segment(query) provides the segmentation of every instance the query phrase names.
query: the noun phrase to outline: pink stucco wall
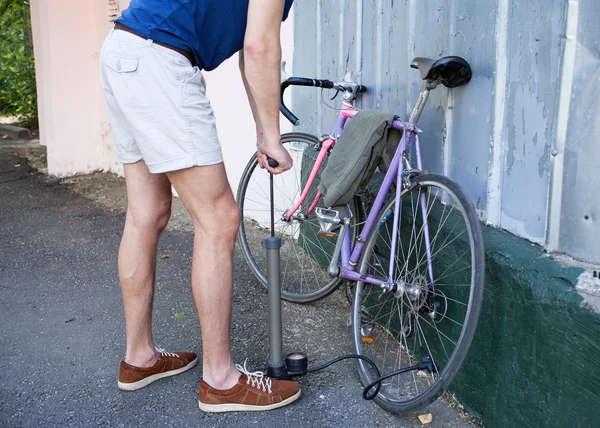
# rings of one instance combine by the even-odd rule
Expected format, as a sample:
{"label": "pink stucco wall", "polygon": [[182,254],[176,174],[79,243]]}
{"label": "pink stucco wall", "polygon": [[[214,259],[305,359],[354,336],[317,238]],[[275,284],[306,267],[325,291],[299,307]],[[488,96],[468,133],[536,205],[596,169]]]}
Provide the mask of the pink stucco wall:
{"label": "pink stucco wall", "polygon": [[[99,82],[99,53],[105,37],[112,26],[109,17],[109,5],[116,2],[109,0],[31,0],[31,7],[39,107],[41,143],[47,145],[49,173],[59,176],[67,176],[97,170],[123,172],[114,155],[113,142],[104,99]],[[235,190],[244,165],[255,150],[254,125],[239,73],[236,55],[213,72],[207,74],[207,90],[217,117],[217,125],[230,181]],[[284,58],[290,65],[293,46],[293,19],[288,19],[283,27],[282,40]],[[130,0],[118,0],[121,11],[128,6]],[[282,122],[285,130],[290,128]]]}
{"label": "pink stucco wall", "polygon": [[31,0],[38,95],[40,99],[39,107],[41,140],[48,148],[48,173],[63,176],[99,170],[118,170],[112,147],[112,141],[105,107],[98,79],[98,58],[102,42],[111,26],[108,16],[108,0]]}

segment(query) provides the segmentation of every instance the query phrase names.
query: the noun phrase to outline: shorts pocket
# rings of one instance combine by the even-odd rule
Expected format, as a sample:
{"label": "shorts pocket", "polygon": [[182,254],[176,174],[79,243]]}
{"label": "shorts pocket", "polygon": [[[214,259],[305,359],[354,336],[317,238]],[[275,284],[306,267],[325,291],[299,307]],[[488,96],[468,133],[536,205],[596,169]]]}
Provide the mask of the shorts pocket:
{"label": "shorts pocket", "polygon": [[182,104],[184,107],[193,106],[202,106],[206,107],[211,106],[206,97],[204,76],[198,67],[194,66],[191,70],[194,72],[191,76],[187,76],[181,87],[182,99]]}
{"label": "shorts pocket", "polygon": [[137,70],[138,64],[138,59],[126,58],[109,54],[105,54],[104,58],[104,62],[106,66],[117,72],[122,73],[133,72]]}
{"label": "shorts pocket", "polygon": [[203,78],[201,71],[197,66],[194,66],[185,71],[187,75],[186,75],[182,84],[183,86],[196,84],[198,83],[202,84]]}

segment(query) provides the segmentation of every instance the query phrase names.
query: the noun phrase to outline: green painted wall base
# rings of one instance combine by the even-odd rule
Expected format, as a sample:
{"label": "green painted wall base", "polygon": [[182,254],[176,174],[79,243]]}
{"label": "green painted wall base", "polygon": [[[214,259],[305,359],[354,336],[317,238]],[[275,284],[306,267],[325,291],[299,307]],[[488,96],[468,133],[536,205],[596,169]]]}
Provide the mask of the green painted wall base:
{"label": "green painted wall base", "polygon": [[584,304],[582,296],[574,289],[582,269],[562,266],[538,246],[495,228],[485,226],[486,268],[485,299],[476,335],[464,366],[451,386],[451,390],[463,405],[480,417],[486,427],[600,427],[600,314]]}

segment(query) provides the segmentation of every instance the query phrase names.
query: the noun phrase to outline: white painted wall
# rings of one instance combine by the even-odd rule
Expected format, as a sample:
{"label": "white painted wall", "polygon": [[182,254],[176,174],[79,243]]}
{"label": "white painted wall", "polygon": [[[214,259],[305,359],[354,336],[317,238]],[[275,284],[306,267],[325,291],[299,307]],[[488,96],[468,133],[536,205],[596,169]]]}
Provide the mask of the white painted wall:
{"label": "white painted wall", "polygon": [[[240,75],[238,63],[238,55],[235,55],[211,72],[204,72],[207,85],[207,96],[211,101],[217,120],[217,128],[223,151],[224,160],[229,180],[235,194],[240,179],[247,162],[256,150],[256,136],[255,127],[249,104]],[[286,70],[292,70],[293,43],[293,11],[291,11],[288,18],[282,25],[282,32],[281,39],[283,60],[287,63]],[[281,116],[281,133],[291,131],[292,124]]]}

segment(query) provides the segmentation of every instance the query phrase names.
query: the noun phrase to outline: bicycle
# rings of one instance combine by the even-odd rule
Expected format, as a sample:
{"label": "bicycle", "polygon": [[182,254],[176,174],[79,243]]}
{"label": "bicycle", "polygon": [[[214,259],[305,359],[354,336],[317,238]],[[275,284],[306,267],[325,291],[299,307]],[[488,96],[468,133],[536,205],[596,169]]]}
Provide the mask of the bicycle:
{"label": "bicycle", "polygon": [[[335,290],[343,279],[354,282],[351,321],[355,352],[373,360],[382,372],[405,371],[383,382],[375,401],[385,410],[401,413],[419,409],[434,401],[445,391],[463,363],[474,335],[483,299],[484,273],[484,253],[482,233],[475,209],[459,185],[445,176],[423,173],[417,123],[431,91],[440,84],[452,88],[467,84],[472,76],[469,64],[460,57],[447,57],[436,60],[415,57],[410,66],[419,70],[425,84],[408,121],[394,120],[392,127],[403,133],[392,158],[385,156],[380,166],[384,178],[369,210],[358,195],[340,211],[322,206],[320,191],[316,190],[320,172],[348,120],[359,112],[355,107],[356,96],[368,89],[349,80],[336,83],[328,80],[291,77],[282,83],[281,113],[296,125],[299,119],[283,104],[283,93],[289,85],[309,86],[335,89],[344,96],[336,127],[331,135],[320,138],[300,133],[282,134],[282,141],[292,155],[295,164],[292,171],[276,176],[275,208],[282,215],[275,227],[286,243],[281,250],[281,274],[282,299],[304,303],[322,298]],[[237,195],[242,217],[239,234],[243,254],[257,279],[266,285],[266,262],[260,242],[268,234],[266,218],[269,208],[268,173],[257,167],[256,154],[245,168]],[[357,363],[360,378],[365,386],[372,383],[376,373],[361,360]],[[416,169],[410,163],[410,148],[416,156]]]}

